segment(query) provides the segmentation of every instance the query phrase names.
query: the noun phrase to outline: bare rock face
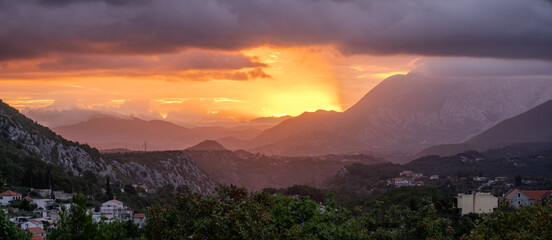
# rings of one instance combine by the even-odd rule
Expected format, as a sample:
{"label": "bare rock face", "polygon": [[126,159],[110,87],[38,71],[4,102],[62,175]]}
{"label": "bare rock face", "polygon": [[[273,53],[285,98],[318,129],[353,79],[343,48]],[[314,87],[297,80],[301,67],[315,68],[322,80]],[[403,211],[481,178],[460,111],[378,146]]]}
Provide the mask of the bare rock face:
{"label": "bare rock face", "polygon": [[106,161],[96,148],[66,140],[49,129],[40,125],[21,114],[15,109],[0,101],[0,143],[14,148],[23,154],[34,156],[48,163],[58,165],[76,175],[82,175],[83,171],[88,171],[105,176],[109,175],[115,180],[120,180],[128,182],[141,182],[153,186],[161,186],[170,183],[176,186],[185,185],[198,192],[207,193],[214,189],[215,183],[203,172],[198,168],[193,161],[183,154],[166,158],[152,160],[155,162],[141,161],[140,156],[122,161],[114,160]]}

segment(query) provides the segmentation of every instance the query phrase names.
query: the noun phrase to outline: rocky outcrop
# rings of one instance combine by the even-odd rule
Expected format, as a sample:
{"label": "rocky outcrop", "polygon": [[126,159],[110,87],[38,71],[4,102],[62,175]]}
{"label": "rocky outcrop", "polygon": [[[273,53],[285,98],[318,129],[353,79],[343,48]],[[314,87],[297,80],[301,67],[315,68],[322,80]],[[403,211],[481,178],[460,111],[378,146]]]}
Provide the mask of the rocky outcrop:
{"label": "rocky outcrop", "polygon": [[144,161],[144,156],[134,155],[134,158],[127,158],[123,160],[111,157],[108,161],[95,148],[66,140],[49,129],[38,124],[20,113],[15,109],[0,101],[0,144],[14,149],[22,154],[36,157],[46,162],[60,166],[72,174],[82,176],[86,170],[103,176],[108,175],[115,180],[129,183],[140,182],[153,186],[162,186],[166,184],[184,185],[197,192],[207,193],[214,189],[215,183],[203,172],[197,167],[193,161],[183,154],[172,155],[165,158],[155,159],[150,162]]}

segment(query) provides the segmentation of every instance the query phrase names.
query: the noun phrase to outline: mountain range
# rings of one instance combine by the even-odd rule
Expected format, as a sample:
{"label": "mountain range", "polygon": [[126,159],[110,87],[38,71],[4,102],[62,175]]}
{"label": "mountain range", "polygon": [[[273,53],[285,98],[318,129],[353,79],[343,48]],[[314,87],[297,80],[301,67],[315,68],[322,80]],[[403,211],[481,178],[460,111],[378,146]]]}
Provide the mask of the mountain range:
{"label": "mountain range", "polygon": [[[342,113],[327,111],[321,111],[306,113],[294,118],[286,120],[276,126],[265,130],[251,141],[244,143],[239,147],[252,149],[256,152],[287,156],[359,152],[391,152],[412,154],[434,145],[464,142],[506,119],[516,116],[552,98],[552,81],[538,78],[522,79],[498,79],[444,78],[428,77],[416,74],[390,76],[369,92],[353,106]],[[226,147],[232,146],[222,142]]]}
{"label": "mountain range", "polygon": [[[229,128],[219,127],[210,127],[188,128],[161,120],[146,121],[138,118],[96,117],[80,123],[54,128],[57,133],[73,141],[84,142],[101,149],[124,148],[135,150],[157,150],[184,149],[206,139],[214,139],[230,150],[244,149],[251,152],[269,155],[292,156],[302,156],[336,154],[353,154],[360,153],[390,156],[391,160],[410,159],[417,153],[429,147],[437,145],[462,143],[503,121],[522,113],[552,98],[552,80],[539,78],[513,79],[496,79],[450,78],[430,77],[413,73],[405,75],[394,75],[384,80],[350,108],[343,112],[326,111],[306,112],[296,117],[291,118],[271,127],[265,125]],[[411,157],[393,158],[398,154]]]}
{"label": "mountain range", "polygon": [[521,114],[503,121],[480,134],[468,140],[458,144],[439,145],[431,147],[420,152],[419,156],[436,154],[437,155],[451,155],[470,150],[484,151],[483,150],[502,148],[509,146],[515,146],[533,149],[544,149],[552,147],[552,99],[546,102]]}
{"label": "mountain range", "polygon": [[181,150],[205,139],[216,139],[230,136],[239,139],[251,139],[270,126],[264,125],[258,125],[238,127],[203,127],[189,128],[166,121],[160,120],[145,120],[133,117],[126,118],[106,115],[95,116],[85,121],[70,125],[56,127],[52,129],[57,133],[70,140],[86,143],[92,146],[102,149],[124,148],[132,150]]}

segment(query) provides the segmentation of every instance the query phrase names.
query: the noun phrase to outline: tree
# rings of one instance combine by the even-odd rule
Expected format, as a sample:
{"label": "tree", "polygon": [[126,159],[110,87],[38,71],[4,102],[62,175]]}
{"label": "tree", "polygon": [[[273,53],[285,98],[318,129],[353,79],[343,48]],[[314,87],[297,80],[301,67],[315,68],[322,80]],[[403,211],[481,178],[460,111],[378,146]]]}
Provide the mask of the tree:
{"label": "tree", "polygon": [[464,239],[552,239],[552,223],[551,219],[552,213],[552,204],[547,203],[529,206],[520,207],[519,210],[510,210],[506,209],[493,212],[492,214],[484,215],[483,220],[479,222],[469,236]]}
{"label": "tree", "polygon": [[522,181],[521,176],[520,177],[519,175],[515,177],[515,186],[518,187],[522,185]]}
{"label": "tree", "polygon": [[0,172],[0,190],[3,190],[4,186],[5,188],[6,182],[3,175],[1,169]]}
{"label": "tree", "polygon": [[110,178],[111,177],[107,176],[105,191],[106,189],[106,200],[110,200],[114,199],[110,184]]}
{"label": "tree", "polygon": [[16,227],[15,224],[10,221],[4,213],[4,211],[0,210],[0,239],[5,240],[27,240],[31,237],[29,233],[24,232]]}
{"label": "tree", "polygon": [[75,239],[94,240],[106,240],[127,239],[127,232],[124,226],[124,223],[119,222],[107,223],[103,222],[97,223],[93,222],[91,215],[87,214],[86,200],[83,194],[75,194],[72,199],[71,206],[69,211],[63,207],[60,216],[61,219],[56,223],[56,227],[51,231],[50,239],[71,240]]}
{"label": "tree", "polygon": [[60,220],[56,223],[56,227],[52,230],[50,239],[59,239],[63,240],[80,239],[86,240],[89,239],[94,239],[98,234],[98,229],[92,220],[92,216],[87,214],[85,195],[79,194],[74,194],[71,203],[70,209],[69,211],[62,206],[62,211],[60,214]]}

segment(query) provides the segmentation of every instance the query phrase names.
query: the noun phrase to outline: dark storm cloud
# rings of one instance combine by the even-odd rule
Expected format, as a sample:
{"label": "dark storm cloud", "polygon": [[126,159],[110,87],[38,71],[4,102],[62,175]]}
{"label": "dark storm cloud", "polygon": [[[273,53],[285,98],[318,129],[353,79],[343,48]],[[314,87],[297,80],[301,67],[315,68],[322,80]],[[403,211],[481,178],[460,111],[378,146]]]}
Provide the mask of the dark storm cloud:
{"label": "dark storm cloud", "polygon": [[0,60],[31,58],[56,53],[107,54],[147,55],[178,52],[190,48],[235,50],[267,44],[282,46],[321,44],[333,44],[345,54],[415,54],[437,56],[466,56],[552,60],[552,4],[545,0],[461,0],[453,1],[431,0],[376,0],[372,1],[360,0],[258,0],[254,1],[242,0],[142,0],[138,1],[122,0],[81,0],[77,1],[61,0],[0,0]]}
{"label": "dark storm cloud", "polygon": [[57,71],[64,72],[70,70],[108,70],[135,69],[138,71],[175,71],[198,70],[236,70],[246,68],[265,67],[265,64],[257,62],[255,58],[251,58],[240,54],[229,54],[209,52],[194,50],[190,50],[181,54],[173,55],[165,55],[157,57],[149,57],[90,55],[83,56],[79,55],[61,55],[38,64],[34,69],[38,71],[48,71],[53,72]]}
{"label": "dark storm cloud", "polygon": [[417,67],[411,71],[414,73],[420,73],[425,75],[434,76],[461,77],[519,77],[542,76],[552,76],[552,62],[548,61],[536,60],[499,59],[482,58],[448,57],[429,57],[416,62]]}

